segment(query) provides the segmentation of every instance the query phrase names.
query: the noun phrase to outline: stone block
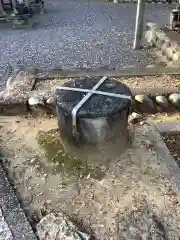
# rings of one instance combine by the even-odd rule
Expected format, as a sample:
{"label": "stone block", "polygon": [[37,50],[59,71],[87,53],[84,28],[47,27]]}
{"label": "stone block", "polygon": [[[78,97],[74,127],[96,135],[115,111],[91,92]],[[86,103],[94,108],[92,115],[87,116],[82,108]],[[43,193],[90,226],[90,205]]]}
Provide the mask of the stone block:
{"label": "stone block", "polygon": [[89,234],[82,232],[71,222],[69,220],[64,214],[60,213],[59,213],[56,215],[55,216],[52,212],[51,214],[47,215],[38,223],[37,228],[38,235],[40,240],[44,240],[46,239],[53,240],[57,239],[61,240],[65,239],[70,240],[87,240],[91,239],[91,236]]}
{"label": "stone block", "polygon": [[22,71],[17,74],[15,78],[11,77],[7,81],[5,90],[1,92],[0,97],[0,114],[3,115],[7,114],[8,115],[24,114],[28,112],[28,104],[27,104],[29,97],[30,93],[32,90],[35,84],[36,79],[34,74]]}

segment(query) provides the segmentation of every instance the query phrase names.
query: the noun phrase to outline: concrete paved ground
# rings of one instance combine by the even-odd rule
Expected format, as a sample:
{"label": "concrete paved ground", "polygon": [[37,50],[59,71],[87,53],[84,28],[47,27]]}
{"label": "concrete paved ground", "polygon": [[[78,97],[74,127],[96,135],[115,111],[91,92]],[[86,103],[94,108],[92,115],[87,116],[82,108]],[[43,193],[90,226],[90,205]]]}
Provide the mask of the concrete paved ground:
{"label": "concrete paved ground", "polygon": [[[119,151],[118,145],[114,148],[109,147],[109,154],[111,154],[111,161],[104,159],[99,151],[96,151],[94,157],[92,152],[87,157],[88,147],[87,151],[81,148],[72,147],[73,151],[71,151],[74,156],[79,155],[79,161],[87,162],[91,169],[89,174],[87,167],[80,168],[76,166],[69,167],[61,165],[58,172],[58,164],[52,164],[49,157],[56,155],[51,155],[46,158],[48,149],[43,150],[42,145],[37,144],[37,137],[41,130],[43,142],[49,142],[49,137],[53,135],[53,140],[58,144],[59,134],[51,129],[57,129],[57,121],[55,117],[50,119],[45,117],[37,119],[27,118],[17,118],[13,117],[8,119],[9,121],[3,125],[0,132],[4,137],[1,144],[7,152],[7,157],[13,155],[15,158],[9,158],[9,165],[12,170],[16,172],[16,176],[15,183],[17,183],[18,190],[27,192],[27,198],[33,196],[33,203],[37,203],[39,207],[47,206],[45,208],[46,212],[55,212],[63,211],[69,216],[73,216],[77,223],[80,223],[85,232],[89,230],[94,233],[96,238],[100,240],[118,239],[140,239],[140,236],[145,239],[178,240],[180,235],[180,196],[179,191],[176,191],[175,187],[180,185],[179,181],[180,177],[179,169],[168,153],[166,147],[166,154],[162,153],[165,147],[163,141],[150,125],[138,126],[131,132],[133,142],[122,155],[116,158]],[[36,158],[34,163],[26,160],[34,158],[34,152],[36,152]],[[73,170],[79,173],[78,179],[73,174]],[[81,173],[86,177],[79,179]],[[51,143],[52,151],[56,151]],[[69,173],[67,178],[64,174]]]}
{"label": "concrete paved ground", "polygon": [[[0,25],[0,73],[3,73],[5,67],[10,63],[13,65],[20,61],[21,65],[27,63],[36,65],[41,68],[51,68],[60,66],[66,68],[90,68],[94,69],[100,67],[107,66],[111,68],[139,63],[147,64],[152,61],[145,56],[144,51],[133,51],[132,46],[134,34],[134,30],[136,9],[136,4],[90,3],[80,0],[72,0],[68,1],[62,0],[45,1],[45,5],[48,12],[42,17],[40,25],[32,29],[16,30],[7,29]],[[145,21],[154,21],[163,24],[168,21],[168,5],[152,4],[148,4],[147,7]]]}

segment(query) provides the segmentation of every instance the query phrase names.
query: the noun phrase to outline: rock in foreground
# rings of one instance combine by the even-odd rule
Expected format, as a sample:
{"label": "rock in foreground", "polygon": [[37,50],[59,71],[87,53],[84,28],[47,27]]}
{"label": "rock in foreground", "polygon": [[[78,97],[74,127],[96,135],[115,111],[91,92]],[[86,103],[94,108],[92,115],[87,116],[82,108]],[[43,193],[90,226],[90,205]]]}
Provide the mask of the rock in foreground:
{"label": "rock in foreground", "polygon": [[52,213],[51,213],[42,218],[41,220],[37,226],[37,233],[39,237],[40,240],[65,240],[63,239],[70,240],[90,240],[90,235],[82,232],[78,230],[76,226],[71,222],[70,222],[64,214],[60,213],[59,213],[56,215]]}

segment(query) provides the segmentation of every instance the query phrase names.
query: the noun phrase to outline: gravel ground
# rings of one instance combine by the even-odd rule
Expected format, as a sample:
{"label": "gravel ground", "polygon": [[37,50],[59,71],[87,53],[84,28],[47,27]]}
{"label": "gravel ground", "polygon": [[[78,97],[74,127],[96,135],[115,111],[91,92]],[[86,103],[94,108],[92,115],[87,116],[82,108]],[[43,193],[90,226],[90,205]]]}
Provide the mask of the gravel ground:
{"label": "gravel ground", "polygon": [[[6,176],[6,174],[2,166],[0,164],[0,240],[35,240],[37,239],[21,207],[18,199],[14,190],[10,184]],[[1,128],[4,122],[1,117],[0,122],[0,124]]]}
{"label": "gravel ground", "polygon": [[[55,67],[74,68],[95,68],[107,66],[111,68],[139,63],[147,64],[151,60],[141,51],[133,51],[131,47],[133,42],[135,17],[136,9],[136,4],[90,3],[80,0],[61,1],[55,0],[50,1],[45,1],[45,5],[47,10],[46,14],[42,18],[40,24],[32,29],[12,30],[5,28],[1,24],[0,41],[0,73],[2,74],[8,64],[16,65],[20,61],[22,65],[27,63],[36,65],[40,68],[51,68]],[[155,21],[162,24],[168,21],[168,5],[156,4],[147,4],[146,21]]]}
{"label": "gravel ground", "polygon": [[10,229],[4,218],[1,208],[0,210],[0,240],[13,240],[13,237]]}

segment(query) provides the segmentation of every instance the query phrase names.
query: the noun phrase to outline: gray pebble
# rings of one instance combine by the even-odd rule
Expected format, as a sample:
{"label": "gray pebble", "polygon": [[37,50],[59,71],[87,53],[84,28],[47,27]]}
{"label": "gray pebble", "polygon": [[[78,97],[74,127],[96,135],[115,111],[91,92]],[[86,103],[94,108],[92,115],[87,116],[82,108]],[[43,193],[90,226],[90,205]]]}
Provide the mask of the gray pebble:
{"label": "gray pebble", "polygon": [[39,99],[35,97],[30,97],[28,101],[28,104],[32,106],[34,105],[38,105],[39,103]]}
{"label": "gray pebble", "polygon": [[135,117],[139,119],[143,117],[142,114],[136,113],[137,112],[132,112],[131,116],[132,115],[134,117]]}
{"label": "gray pebble", "polygon": [[153,22],[149,22],[146,24],[146,28],[149,29],[153,28],[157,28],[157,24]]}
{"label": "gray pebble", "polygon": [[176,93],[174,93],[169,96],[169,101],[173,104],[179,108],[180,108],[180,94]]}
{"label": "gray pebble", "polygon": [[31,106],[40,105],[44,105],[44,103],[41,97],[37,96],[38,97],[30,97],[28,101],[28,104]]}
{"label": "gray pebble", "polygon": [[139,123],[142,127],[146,122],[145,121],[142,121]]}
{"label": "gray pebble", "polygon": [[133,113],[129,116],[128,122],[134,124],[142,120],[143,119],[143,115],[135,112],[131,112]]}
{"label": "gray pebble", "polygon": [[169,105],[167,98],[164,96],[156,96],[156,102],[161,106],[165,108],[167,108]]}
{"label": "gray pebble", "polygon": [[30,163],[33,164],[36,162],[36,158],[34,158],[30,160]]}
{"label": "gray pebble", "polygon": [[55,105],[55,101],[56,103],[55,98],[56,97],[51,96],[53,97],[48,98],[46,102],[47,104],[51,105]]}

